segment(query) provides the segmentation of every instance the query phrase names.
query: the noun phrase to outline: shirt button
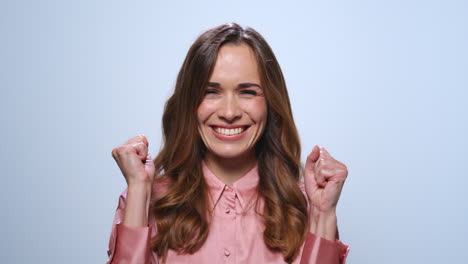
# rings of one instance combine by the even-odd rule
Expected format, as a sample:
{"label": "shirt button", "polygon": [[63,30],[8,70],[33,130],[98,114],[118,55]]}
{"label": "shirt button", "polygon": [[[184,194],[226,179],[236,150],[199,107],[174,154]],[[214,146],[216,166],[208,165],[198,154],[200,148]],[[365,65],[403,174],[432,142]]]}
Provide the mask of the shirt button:
{"label": "shirt button", "polygon": [[224,251],[224,255],[227,257],[230,256],[230,250],[229,252],[226,248]]}
{"label": "shirt button", "polygon": [[225,213],[228,214],[230,213],[230,209],[228,206],[225,210]]}

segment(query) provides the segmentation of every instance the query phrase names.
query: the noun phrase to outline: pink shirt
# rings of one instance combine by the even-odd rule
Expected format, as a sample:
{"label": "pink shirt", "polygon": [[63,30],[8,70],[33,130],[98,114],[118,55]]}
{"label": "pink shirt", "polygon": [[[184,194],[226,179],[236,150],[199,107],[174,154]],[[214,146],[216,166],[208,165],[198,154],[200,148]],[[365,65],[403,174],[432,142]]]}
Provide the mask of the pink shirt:
{"label": "pink shirt", "polygon": [[[225,184],[209,170],[203,161],[203,172],[206,182],[209,187],[210,205],[213,212],[210,224],[209,236],[203,245],[195,254],[179,254],[172,250],[168,251],[167,263],[285,263],[281,253],[268,249],[263,240],[263,225],[261,217],[255,211],[256,189],[259,179],[257,165],[233,184]],[[149,227],[129,227],[121,224],[124,214],[126,194],[126,189],[120,197],[113,224],[109,244],[108,254],[109,258],[107,264],[138,264],[151,264],[162,263],[157,254],[150,249],[149,245],[151,237],[156,235],[157,231],[154,218],[150,215]],[[328,264],[345,264],[346,258],[350,248],[337,239],[333,241],[316,236],[312,233],[308,233],[305,241],[301,248],[298,256],[293,263]],[[170,182],[159,182],[155,187],[154,194],[159,195],[166,191]],[[260,197],[258,205],[262,208],[263,201]],[[304,193],[303,185],[301,187]]]}

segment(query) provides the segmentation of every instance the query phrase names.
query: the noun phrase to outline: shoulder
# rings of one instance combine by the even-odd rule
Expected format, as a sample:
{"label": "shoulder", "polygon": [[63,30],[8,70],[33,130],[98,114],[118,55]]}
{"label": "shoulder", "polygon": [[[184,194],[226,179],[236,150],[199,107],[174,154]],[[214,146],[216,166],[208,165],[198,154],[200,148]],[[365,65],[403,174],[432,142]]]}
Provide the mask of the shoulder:
{"label": "shoulder", "polygon": [[161,176],[163,177],[156,178],[153,183],[152,190],[152,197],[155,198],[161,197],[164,193],[165,194],[172,184],[172,179],[166,176]]}

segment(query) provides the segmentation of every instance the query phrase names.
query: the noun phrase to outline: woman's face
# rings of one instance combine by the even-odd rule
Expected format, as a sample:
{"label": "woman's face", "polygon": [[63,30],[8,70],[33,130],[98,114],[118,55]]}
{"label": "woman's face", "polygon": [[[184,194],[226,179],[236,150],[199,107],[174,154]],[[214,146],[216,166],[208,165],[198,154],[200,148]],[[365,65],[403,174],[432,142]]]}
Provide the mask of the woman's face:
{"label": "woman's face", "polygon": [[254,53],[248,45],[244,44],[237,45],[227,44],[220,48],[212,75],[206,88],[204,97],[197,111],[198,119],[198,128],[203,141],[209,153],[221,158],[231,158],[248,157],[254,153],[254,147],[264,130],[267,118],[267,106],[260,80],[258,66]]}

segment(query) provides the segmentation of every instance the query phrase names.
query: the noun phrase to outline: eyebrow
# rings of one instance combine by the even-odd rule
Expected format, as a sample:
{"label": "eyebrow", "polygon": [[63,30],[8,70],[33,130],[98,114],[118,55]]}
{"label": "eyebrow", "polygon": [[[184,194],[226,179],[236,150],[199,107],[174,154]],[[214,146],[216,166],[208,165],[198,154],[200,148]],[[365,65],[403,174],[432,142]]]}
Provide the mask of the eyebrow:
{"label": "eyebrow", "polygon": [[[253,83],[239,83],[238,86],[240,88],[248,88],[254,86],[255,86],[261,89],[261,86],[259,84]],[[208,82],[208,87],[219,88],[221,87],[221,84],[217,82]]]}

